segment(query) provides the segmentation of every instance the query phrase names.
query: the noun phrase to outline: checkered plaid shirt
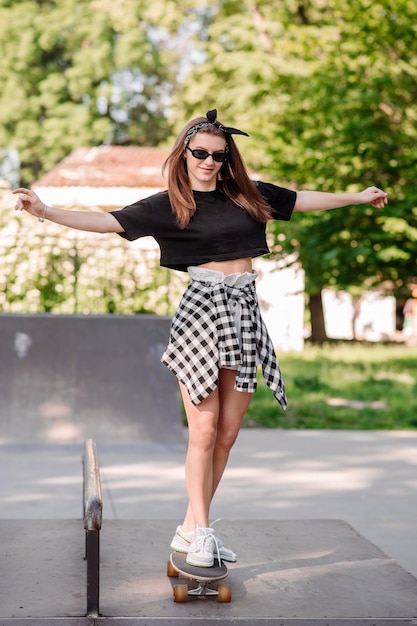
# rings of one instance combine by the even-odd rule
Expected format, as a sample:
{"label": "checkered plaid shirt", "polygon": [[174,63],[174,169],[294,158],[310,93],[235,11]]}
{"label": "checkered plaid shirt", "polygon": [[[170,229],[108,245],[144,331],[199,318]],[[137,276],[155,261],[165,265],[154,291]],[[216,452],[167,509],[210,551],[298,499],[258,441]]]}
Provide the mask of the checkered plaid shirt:
{"label": "checkered plaid shirt", "polygon": [[[272,342],[260,313],[254,283],[241,287],[233,287],[223,283],[212,284],[193,280],[187,288],[172,322],[169,343],[162,357],[162,361],[186,387],[192,401],[196,406],[217,388],[219,369],[223,367],[237,370],[235,389],[244,392],[255,392],[257,387],[256,375],[258,355],[266,383],[284,410],[287,404],[284,385]],[[239,302],[241,309],[241,347],[238,339],[232,313],[230,309],[234,299]]]}

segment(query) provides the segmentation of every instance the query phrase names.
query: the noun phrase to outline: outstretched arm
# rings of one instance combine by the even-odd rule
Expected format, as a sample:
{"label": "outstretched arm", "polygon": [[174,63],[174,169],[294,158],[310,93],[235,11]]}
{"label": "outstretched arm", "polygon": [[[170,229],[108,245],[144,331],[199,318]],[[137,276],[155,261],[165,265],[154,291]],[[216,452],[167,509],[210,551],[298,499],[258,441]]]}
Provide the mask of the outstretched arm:
{"label": "outstretched arm", "polygon": [[115,218],[111,214],[94,211],[83,211],[59,209],[45,204],[37,195],[35,192],[25,188],[18,188],[12,192],[19,195],[14,208],[18,211],[24,210],[41,220],[46,219],[61,225],[80,230],[102,233],[118,233],[123,232],[123,228]]}
{"label": "outstretched arm", "polygon": [[377,208],[382,208],[387,204],[388,200],[387,194],[376,187],[370,187],[359,193],[331,193],[311,191],[301,191],[297,192],[297,199],[294,207],[294,211],[301,212],[333,209],[351,205],[366,204],[370,203]]}

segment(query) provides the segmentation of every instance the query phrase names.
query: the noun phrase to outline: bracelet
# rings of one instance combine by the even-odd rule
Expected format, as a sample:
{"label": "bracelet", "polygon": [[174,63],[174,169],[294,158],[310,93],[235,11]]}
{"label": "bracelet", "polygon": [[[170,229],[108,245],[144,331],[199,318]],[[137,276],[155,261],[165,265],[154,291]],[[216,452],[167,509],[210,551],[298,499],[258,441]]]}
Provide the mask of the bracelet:
{"label": "bracelet", "polygon": [[38,222],[44,222],[45,220],[47,209],[47,207],[45,203],[44,204],[44,212],[42,217],[38,217]]}

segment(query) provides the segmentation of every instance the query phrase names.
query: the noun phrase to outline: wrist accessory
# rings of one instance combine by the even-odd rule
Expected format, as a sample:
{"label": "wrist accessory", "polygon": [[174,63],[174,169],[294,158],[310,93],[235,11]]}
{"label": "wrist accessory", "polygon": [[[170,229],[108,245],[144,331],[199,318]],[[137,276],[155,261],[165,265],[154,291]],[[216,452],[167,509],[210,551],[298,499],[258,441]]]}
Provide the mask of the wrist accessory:
{"label": "wrist accessory", "polygon": [[47,207],[45,203],[44,204],[44,210],[43,215],[42,217],[38,217],[38,222],[44,222],[45,220],[47,209]]}

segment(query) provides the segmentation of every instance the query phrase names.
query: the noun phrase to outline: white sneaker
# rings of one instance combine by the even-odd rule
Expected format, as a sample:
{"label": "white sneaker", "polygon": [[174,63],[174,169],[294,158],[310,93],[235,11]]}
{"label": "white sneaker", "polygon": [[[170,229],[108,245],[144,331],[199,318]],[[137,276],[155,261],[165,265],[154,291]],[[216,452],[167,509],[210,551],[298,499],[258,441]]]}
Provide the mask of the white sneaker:
{"label": "white sneaker", "polygon": [[221,539],[216,536],[217,545],[217,549],[216,551],[216,548],[214,554],[217,558],[217,550],[219,554],[221,559],[222,560],[230,562],[236,562],[237,560],[237,555],[231,550],[225,547]]}
{"label": "white sneaker", "polygon": [[[195,531],[185,532],[180,524],[176,529],[175,534],[170,545],[171,549],[175,551],[185,553],[187,554],[192,543],[195,537]],[[237,562],[237,555],[230,549],[226,547],[221,539],[216,536],[217,545],[215,545],[214,556],[218,559],[219,555],[221,560],[232,562]]]}
{"label": "white sneaker", "polygon": [[187,532],[183,530],[181,525],[179,525],[176,530],[175,534],[172,540],[170,545],[171,549],[175,551],[184,553],[188,553],[191,544],[195,537],[195,531]]}
{"label": "white sneaker", "polygon": [[196,530],[194,539],[189,547],[186,559],[186,563],[199,567],[212,567],[214,563],[214,555],[216,551],[216,541],[212,528],[202,528],[198,527]]}

